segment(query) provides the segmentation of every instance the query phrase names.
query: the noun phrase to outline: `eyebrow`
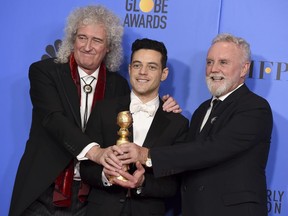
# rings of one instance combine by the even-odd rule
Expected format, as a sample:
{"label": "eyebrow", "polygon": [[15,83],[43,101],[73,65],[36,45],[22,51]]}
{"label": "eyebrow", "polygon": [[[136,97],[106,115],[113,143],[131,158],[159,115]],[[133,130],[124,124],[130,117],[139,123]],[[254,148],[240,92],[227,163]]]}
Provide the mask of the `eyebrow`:
{"label": "eyebrow", "polygon": [[141,61],[137,60],[133,60],[132,63],[143,63]]}
{"label": "eyebrow", "polygon": [[[101,41],[105,41],[103,40],[105,39],[101,38],[95,36],[93,36],[90,38],[100,40]],[[78,33],[78,34],[75,35],[78,36],[84,36],[88,38],[90,37],[88,36],[85,34]]]}
{"label": "eyebrow", "polygon": [[[158,66],[159,64],[155,62],[149,62],[146,64],[150,65],[154,65]],[[134,63],[141,63],[141,64],[143,63],[139,60],[135,60],[131,62]]]}
{"label": "eyebrow", "polygon": [[227,61],[232,61],[228,58],[224,58],[216,59],[216,60],[213,58],[206,58],[206,61],[215,61],[213,62],[218,61],[224,61],[222,60]]}

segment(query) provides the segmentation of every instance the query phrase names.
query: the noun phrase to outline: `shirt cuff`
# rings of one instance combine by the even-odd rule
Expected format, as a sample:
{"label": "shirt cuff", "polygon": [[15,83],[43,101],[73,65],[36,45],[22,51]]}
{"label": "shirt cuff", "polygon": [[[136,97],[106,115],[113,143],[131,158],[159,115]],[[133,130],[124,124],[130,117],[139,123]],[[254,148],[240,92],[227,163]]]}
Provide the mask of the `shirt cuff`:
{"label": "shirt cuff", "polygon": [[95,146],[100,146],[100,145],[94,142],[93,142],[89,144],[80,152],[81,153],[77,156],[77,160],[79,161],[84,160],[88,160],[87,156],[86,158],[85,156],[90,149]]}
{"label": "shirt cuff", "polygon": [[104,186],[109,187],[107,186],[112,186],[112,185],[109,181],[105,175],[103,171],[102,172],[102,181]]}

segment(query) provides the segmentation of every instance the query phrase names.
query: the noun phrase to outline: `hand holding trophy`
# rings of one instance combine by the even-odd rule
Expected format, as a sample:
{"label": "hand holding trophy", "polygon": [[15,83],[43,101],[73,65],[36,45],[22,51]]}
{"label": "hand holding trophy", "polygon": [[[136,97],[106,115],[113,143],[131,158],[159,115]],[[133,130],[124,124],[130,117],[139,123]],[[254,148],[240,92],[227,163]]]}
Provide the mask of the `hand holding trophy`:
{"label": "hand holding trophy", "polygon": [[[132,126],[133,120],[132,116],[130,112],[131,111],[121,111],[123,112],[119,112],[117,118],[117,123],[120,127],[119,131],[118,132],[119,137],[116,143],[116,145],[120,145],[129,142],[128,136],[129,138],[130,133],[128,129]],[[120,176],[116,178],[123,181],[128,181],[122,176]],[[129,167],[127,164],[124,168],[125,171],[128,171]]]}

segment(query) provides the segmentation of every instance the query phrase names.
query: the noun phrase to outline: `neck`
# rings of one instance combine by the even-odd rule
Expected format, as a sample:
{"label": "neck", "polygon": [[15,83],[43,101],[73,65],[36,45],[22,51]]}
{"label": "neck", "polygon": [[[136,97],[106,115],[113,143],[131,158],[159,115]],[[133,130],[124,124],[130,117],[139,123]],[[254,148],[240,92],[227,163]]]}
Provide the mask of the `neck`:
{"label": "neck", "polygon": [[158,91],[157,94],[150,94],[148,95],[136,93],[134,90],[132,90],[135,95],[139,98],[142,103],[144,103],[144,104],[149,102],[153,100],[157,97],[158,97]]}
{"label": "neck", "polygon": [[91,70],[87,69],[88,68],[84,68],[80,66],[79,67],[88,75],[90,75],[94,73],[99,67],[98,67],[94,70],[95,69]]}

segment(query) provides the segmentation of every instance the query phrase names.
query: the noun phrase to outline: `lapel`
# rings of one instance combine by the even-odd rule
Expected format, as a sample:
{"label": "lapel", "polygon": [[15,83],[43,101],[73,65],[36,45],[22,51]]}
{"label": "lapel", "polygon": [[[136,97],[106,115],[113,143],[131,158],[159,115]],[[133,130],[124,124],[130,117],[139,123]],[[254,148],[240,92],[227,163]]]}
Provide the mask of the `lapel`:
{"label": "lapel", "polygon": [[[143,146],[148,147],[152,147],[157,140],[170,122],[170,121],[166,116],[170,114],[162,110],[163,101],[159,98],[160,102],[159,107],[156,112],[154,118],[150,127],[147,133],[146,137],[144,141]],[[131,102],[130,93],[129,95],[122,97],[118,99],[118,104],[116,109],[116,115],[120,112],[125,110],[129,110],[130,102]],[[129,140],[133,142],[133,127],[130,127],[129,130],[130,131],[130,135]],[[119,130],[120,126],[118,129]]]}
{"label": "lapel", "polygon": [[130,94],[126,95],[122,97],[118,97],[117,107],[116,107],[115,111],[117,114],[122,111],[129,111],[130,99],[131,101],[130,96]]}
{"label": "lapel", "polygon": [[63,92],[68,104],[70,108],[74,118],[79,128],[81,128],[80,106],[80,98],[78,95],[77,88],[73,81],[72,76],[71,78],[71,73],[69,65],[69,63],[65,63],[67,64],[59,64],[59,67],[57,67],[57,74],[59,78],[60,84],[62,87]]}
{"label": "lapel", "polygon": [[[221,116],[221,114],[225,112],[231,106],[233,106],[233,104],[237,104],[242,96],[247,94],[248,92],[249,94],[249,90],[245,84],[232,93],[223,101],[217,106],[213,113],[213,116],[210,118],[208,120],[204,126],[200,133],[200,136],[204,136],[205,137],[210,134],[210,132],[216,122]],[[208,103],[208,106],[206,110],[202,116],[202,120],[203,119],[208,108],[210,104],[211,100],[209,100],[204,103]],[[202,121],[198,124],[201,125]],[[199,126],[199,130],[197,131],[200,131],[200,126]]]}
{"label": "lapel", "polygon": [[164,130],[165,130],[168,123],[170,122],[166,116],[166,115],[170,114],[162,110],[163,101],[159,98],[160,102],[159,107],[155,115],[151,125],[149,129],[143,144],[143,146],[148,147],[152,147],[156,141],[160,136]]}
{"label": "lapel", "polygon": [[[207,111],[210,106],[211,99],[206,101],[201,105],[201,106],[197,112],[194,116],[195,119],[194,120],[196,123],[196,129],[194,129],[196,132],[196,134],[200,133],[200,129],[205,116]],[[202,128],[202,132],[203,130],[205,126]]]}
{"label": "lapel", "polygon": [[243,84],[243,85],[227,97],[223,102],[223,104],[227,104],[236,102],[240,102],[239,101],[242,96],[247,94],[251,92],[250,91],[246,85],[247,84]]}

